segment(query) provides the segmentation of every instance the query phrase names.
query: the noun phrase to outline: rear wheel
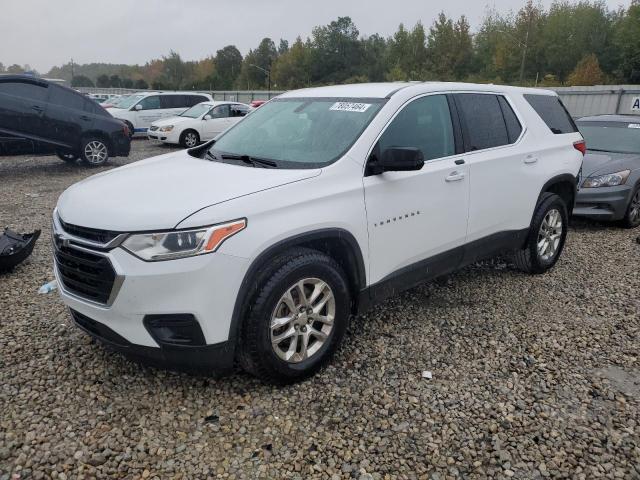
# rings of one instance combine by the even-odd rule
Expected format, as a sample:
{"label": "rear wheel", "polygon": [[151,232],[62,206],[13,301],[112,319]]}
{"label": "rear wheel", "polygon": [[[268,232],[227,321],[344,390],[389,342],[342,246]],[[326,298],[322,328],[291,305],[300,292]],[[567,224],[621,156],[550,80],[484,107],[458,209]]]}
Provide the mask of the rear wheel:
{"label": "rear wheel", "polygon": [[186,130],[181,134],[180,139],[180,145],[185,148],[192,148],[196,146],[200,143],[200,139],[199,135],[196,131],[192,130]]}
{"label": "rear wheel", "polygon": [[628,228],[634,228],[640,226],[640,185],[636,187],[633,193],[623,221],[624,226]]}
{"label": "rear wheel", "polygon": [[105,141],[98,137],[89,137],[82,141],[81,150],[81,156],[84,163],[90,167],[100,166],[106,163],[109,157],[109,150]]}
{"label": "rear wheel", "polygon": [[62,160],[67,163],[71,164],[75,164],[77,161],[79,157],[77,153],[72,152],[64,150],[56,150],[56,155]]}
{"label": "rear wheel", "polygon": [[560,196],[550,192],[545,192],[535,210],[525,247],[514,254],[514,262],[518,268],[524,272],[538,274],[544,273],[555,265],[563,249],[568,229],[568,217],[566,204]]}
{"label": "rear wheel", "polygon": [[262,275],[262,280],[250,306],[240,337],[239,350],[240,362],[245,370],[264,381],[277,384],[290,383],[301,380],[315,373],[328,362],[341,342],[347,328],[350,312],[350,293],[344,272],[334,260],[323,253],[307,249],[296,249],[275,259],[268,271]]}

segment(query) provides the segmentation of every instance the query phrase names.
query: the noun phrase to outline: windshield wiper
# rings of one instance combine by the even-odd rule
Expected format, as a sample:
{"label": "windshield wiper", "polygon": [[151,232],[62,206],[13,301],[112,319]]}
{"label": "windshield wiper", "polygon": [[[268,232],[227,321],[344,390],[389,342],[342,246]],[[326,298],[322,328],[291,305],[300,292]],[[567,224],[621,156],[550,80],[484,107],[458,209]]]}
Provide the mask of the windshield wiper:
{"label": "windshield wiper", "polygon": [[220,158],[224,160],[238,160],[252,165],[255,167],[269,168],[273,168],[277,167],[276,162],[270,160],[254,157],[247,155],[239,155],[225,154],[221,154]]}

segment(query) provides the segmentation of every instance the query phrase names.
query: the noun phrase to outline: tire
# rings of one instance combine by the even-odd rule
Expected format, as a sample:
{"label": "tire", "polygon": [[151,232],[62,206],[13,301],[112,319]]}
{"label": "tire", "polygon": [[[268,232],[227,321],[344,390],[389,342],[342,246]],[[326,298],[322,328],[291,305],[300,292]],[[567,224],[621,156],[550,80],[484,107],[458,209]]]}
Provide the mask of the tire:
{"label": "tire", "polygon": [[180,136],[179,140],[180,144],[183,148],[192,148],[196,146],[200,143],[200,138],[198,133],[194,130],[185,130]]}
{"label": "tire", "polygon": [[[562,252],[566,239],[568,228],[568,217],[567,206],[561,197],[554,193],[544,192],[535,210],[524,249],[515,252],[513,259],[517,268],[524,272],[534,274],[542,274],[552,268],[557,262]],[[542,252],[539,248],[539,242],[547,241],[540,244]]]}
{"label": "tire", "polygon": [[56,153],[57,156],[66,163],[71,164],[75,164],[77,161],[79,157],[77,153],[63,150],[57,150]]}
{"label": "tire", "polygon": [[93,137],[88,137],[82,140],[81,145],[81,157],[86,166],[95,167],[103,165],[109,160],[109,148],[107,143],[100,137],[91,136]]}
{"label": "tire", "polygon": [[[345,274],[339,265],[329,256],[311,249],[296,248],[273,259],[267,269],[260,273],[257,279],[257,288],[250,300],[240,334],[238,347],[240,364],[244,370],[265,382],[275,384],[287,384],[302,380],[314,374],[328,362],[342,341],[349,322],[351,296]],[[301,282],[305,295],[303,301],[299,287]],[[314,297],[316,289],[320,292]],[[317,312],[311,313],[314,307]]]}
{"label": "tire", "polygon": [[125,120],[124,122],[127,126],[129,130],[130,133],[129,136],[130,139],[133,139],[135,133],[133,124],[130,122]]}
{"label": "tire", "polygon": [[627,228],[637,228],[640,224],[640,185],[637,185],[631,196],[631,199],[624,217],[623,222],[623,226]]}

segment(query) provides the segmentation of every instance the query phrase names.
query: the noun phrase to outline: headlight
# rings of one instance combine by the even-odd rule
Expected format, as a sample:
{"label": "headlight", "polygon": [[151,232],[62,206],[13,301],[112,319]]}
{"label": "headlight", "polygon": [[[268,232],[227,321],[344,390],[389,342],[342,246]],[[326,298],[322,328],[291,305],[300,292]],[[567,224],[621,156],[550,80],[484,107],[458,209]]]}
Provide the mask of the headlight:
{"label": "headlight", "polygon": [[195,229],[153,233],[137,234],[130,235],[121,245],[132,254],[146,261],[158,261],[175,259],[215,252],[225,240],[246,228],[246,219],[242,219],[231,222]]}
{"label": "headlight", "polygon": [[159,128],[159,131],[164,132],[169,132],[173,130],[174,126],[172,125],[167,125],[169,126],[164,126]]}
{"label": "headlight", "polygon": [[619,172],[589,177],[585,180],[582,186],[586,188],[608,187],[621,185],[626,181],[630,173],[630,170],[625,170]]}

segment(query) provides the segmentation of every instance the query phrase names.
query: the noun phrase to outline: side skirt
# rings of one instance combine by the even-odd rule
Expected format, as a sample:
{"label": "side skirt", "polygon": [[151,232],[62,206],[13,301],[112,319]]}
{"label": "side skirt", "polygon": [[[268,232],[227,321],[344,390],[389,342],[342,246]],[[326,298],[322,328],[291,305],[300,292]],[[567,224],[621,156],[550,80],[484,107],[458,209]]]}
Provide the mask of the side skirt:
{"label": "side skirt", "polygon": [[415,263],[392,273],[378,282],[361,291],[358,300],[358,313],[363,313],[373,306],[396,294],[436,278],[450,273],[480,260],[492,257],[502,253],[511,252],[523,248],[530,229],[526,228],[521,230],[499,232]]}

